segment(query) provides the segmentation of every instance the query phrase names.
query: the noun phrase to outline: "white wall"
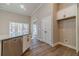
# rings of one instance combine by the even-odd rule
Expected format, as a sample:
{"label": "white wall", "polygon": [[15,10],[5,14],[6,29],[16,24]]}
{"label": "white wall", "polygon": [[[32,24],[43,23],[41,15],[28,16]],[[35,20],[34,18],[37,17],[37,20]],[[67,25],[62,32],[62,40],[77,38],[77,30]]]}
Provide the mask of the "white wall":
{"label": "white wall", "polygon": [[9,22],[14,22],[27,23],[29,24],[30,22],[30,17],[28,16],[24,16],[16,14],[13,13],[0,10],[0,35],[8,35],[9,33]]}

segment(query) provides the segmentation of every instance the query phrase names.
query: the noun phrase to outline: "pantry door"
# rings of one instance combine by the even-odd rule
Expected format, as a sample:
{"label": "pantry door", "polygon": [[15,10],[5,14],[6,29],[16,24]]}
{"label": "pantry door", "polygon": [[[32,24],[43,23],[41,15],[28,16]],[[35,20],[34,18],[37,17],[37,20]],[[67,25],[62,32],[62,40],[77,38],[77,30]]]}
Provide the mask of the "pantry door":
{"label": "pantry door", "polygon": [[41,40],[51,45],[51,40],[52,42],[51,37],[51,17],[49,16],[44,18],[43,18],[41,23],[43,24],[41,24],[42,30],[42,39],[44,40]]}

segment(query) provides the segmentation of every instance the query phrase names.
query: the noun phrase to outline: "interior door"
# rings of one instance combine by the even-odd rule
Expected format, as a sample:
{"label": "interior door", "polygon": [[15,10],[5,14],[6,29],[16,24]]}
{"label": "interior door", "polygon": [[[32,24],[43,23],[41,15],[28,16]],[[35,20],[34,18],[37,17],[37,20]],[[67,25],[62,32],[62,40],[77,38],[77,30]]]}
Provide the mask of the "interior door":
{"label": "interior door", "polygon": [[41,20],[42,21],[41,24],[42,22],[41,27],[41,31],[42,29],[41,33],[42,41],[46,42],[46,34],[45,36],[46,30],[45,31],[46,28],[45,19]]}
{"label": "interior door", "polygon": [[46,24],[45,29],[46,33],[45,34],[46,38],[46,42],[49,44],[51,44],[51,17],[49,15],[47,18],[46,16],[45,22],[45,26]]}
{"label": "interior door", "polygon": [[42,41],[47,42],[45,43],[51,44],[51,17],[49,16],[47,17],[46,17],[41,20],[42,22],[41,21],[42,25],[41,23],[42,33],[41,31],[42,35]]}

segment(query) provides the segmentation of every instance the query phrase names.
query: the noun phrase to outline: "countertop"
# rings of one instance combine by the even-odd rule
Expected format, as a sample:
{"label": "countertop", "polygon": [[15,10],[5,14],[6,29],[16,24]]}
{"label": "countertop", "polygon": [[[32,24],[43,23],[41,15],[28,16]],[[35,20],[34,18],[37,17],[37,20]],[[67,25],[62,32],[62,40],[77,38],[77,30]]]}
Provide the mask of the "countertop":
{"label": "countertop", "polygon": [[0,35],[0,40],[4,40],[17,37],[26,35],[30,35],[28,34],[23,34],[19,35]]}

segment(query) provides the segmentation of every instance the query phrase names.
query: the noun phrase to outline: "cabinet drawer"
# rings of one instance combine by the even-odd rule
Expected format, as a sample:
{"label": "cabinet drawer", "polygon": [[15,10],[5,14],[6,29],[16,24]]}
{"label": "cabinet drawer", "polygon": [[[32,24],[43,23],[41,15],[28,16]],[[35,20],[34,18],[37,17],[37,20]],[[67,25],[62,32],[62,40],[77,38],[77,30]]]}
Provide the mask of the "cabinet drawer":
{"label": "cabinet drawer", "polygon": [[57,14],[57,20],[64,19],[66,15],[65,14],[65,10],[60,10]]}

